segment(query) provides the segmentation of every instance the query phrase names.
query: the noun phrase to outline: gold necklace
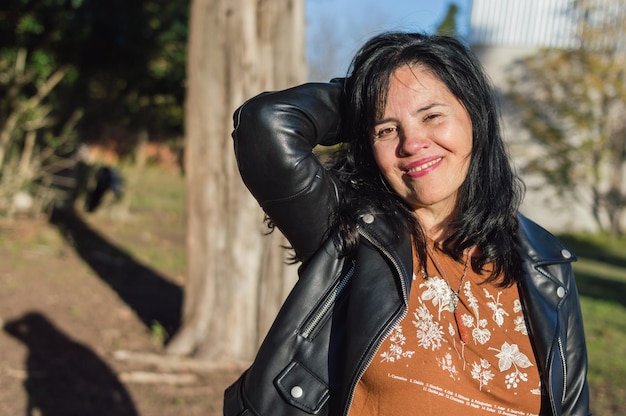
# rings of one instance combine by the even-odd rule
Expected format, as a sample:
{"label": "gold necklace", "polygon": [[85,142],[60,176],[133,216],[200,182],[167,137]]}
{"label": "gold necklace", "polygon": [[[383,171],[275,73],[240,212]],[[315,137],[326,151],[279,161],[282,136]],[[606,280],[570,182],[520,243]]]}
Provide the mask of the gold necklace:
{"label": "gold necklace", "polygon": [[[451,286],[444,269],[438,260],[438,259],[428,243],[426,243],[427,250],[446,282],[450,293],[450,301],[453,308],[453,312],[460,338],[461,338],[462,342],[467,343],[469,338],[468,337],[467,328],[463,323],[458,308],[458,304],[461,290],[465,279],[467,275],[469,260],[470,256],[468,251],[464,264],[464,268],[458,290],[454,291]],[[423,273],[426,278],[430,277],[426,274],[426,268],[424,265],[423,269]]]}

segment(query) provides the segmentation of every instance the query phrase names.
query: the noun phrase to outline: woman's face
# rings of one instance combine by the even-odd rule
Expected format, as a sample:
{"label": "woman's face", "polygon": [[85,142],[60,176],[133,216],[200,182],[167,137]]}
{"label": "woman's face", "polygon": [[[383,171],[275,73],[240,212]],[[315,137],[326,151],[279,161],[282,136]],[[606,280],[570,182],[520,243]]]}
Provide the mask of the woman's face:
{"label": "woman's face", "polygon": [[395,71],[391,77],[387,99],[382,117],[376,120],[372,138],[373,155],[380,170],[388,183],[413,209],[418,218],[427,215],[443,218],[452,213],[456,205],[458,191],[467,175],[472,147],[472,122],[466,109],[441,80],[425,67],[417,66],[403,66]]}

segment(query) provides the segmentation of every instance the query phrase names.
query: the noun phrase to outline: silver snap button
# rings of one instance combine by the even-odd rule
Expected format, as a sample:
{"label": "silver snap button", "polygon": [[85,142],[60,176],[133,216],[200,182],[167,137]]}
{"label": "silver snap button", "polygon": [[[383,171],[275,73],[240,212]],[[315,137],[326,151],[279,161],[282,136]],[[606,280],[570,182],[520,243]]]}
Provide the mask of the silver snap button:
{"label": "silver snap button", "polygon": [[558,297],[561,298],[563,298],[565,294],[565,289],[563,287],[559,287],[556,292]]}
{"label": "silver snap button", "polygon": [[362,219],[365,223],[370,224],[374,222],[374,217],[372,214],[368,213],[368,214],[363,215]]}
{"label": "silver snap button", "polygon": [[304,393],[303,389],[299,386],[295,385],[297,386],[292,387],[290,391],[290,393],[293,398],[298,398],[302,397]]}
{"label": "silver snap button", "polygon": [[562,249],[561,252],[562,256],[567,259],[571,258],[572,257],[572,253],[568,250],[566,249]]}

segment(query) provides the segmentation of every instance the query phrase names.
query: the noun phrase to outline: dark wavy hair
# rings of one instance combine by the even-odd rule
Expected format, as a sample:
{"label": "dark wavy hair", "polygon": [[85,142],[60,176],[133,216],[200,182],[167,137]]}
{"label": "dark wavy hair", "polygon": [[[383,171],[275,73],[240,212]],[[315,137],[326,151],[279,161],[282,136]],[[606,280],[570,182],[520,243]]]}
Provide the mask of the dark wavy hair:
{"label": "dark wavy hair", "polygon": [[342,116],[342,134],[347,142],[346,148],[335,158],[333,169],[348,184],[334,218],[340,247],[347,255],[356,249],[359,238],[355,218],[357,213],[367,210],[388,216],[397,233],[409,226],[420,262],[426,264],[426,236],[411,210],[387,185],[375,162],[371,146],[371,136],[375,121],[384,111],[391,75],[404,65],[425,67],[441,80],[466,108],[472,121],[473,143],[468,173],[460,189],[457,205],[450,222],[452,233],[447,235],[439,248],[458,261],[462,261],[464,249],[475,246],[480,248],[479,255],[472,260],[472,268],[477,272],[484,272],[488,263],[490,272],[485,281],[492,282],[503,276],[498,284],[506,286],[518,281],[521,275],[521,261],[516,247],[517,213],[524,186],[514,173],[503,140],[499,123],[499,113],[492,87],[479,62],[472,52],[456,39],[450,37],[415,33],[390,32],[375,36],[363,45],[352,61],[350,73],[344,82],[346,101]]}

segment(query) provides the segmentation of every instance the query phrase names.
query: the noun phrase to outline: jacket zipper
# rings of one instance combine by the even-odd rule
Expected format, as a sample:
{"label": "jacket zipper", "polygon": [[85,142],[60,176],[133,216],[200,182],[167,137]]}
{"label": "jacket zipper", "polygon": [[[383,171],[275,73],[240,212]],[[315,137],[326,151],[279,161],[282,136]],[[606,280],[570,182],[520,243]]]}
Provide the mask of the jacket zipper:
{"label": "jacket zipper", "polygon": [[313,316],[306,322],[301,331],[301,335],[305,338],[309,338],[313,334],[324,317],[333,306],[338,298],[343,292],[355,271],[355,267],[354,262],[348,271],[338,282],[332,289],[326,297]]}
{"label": "jacket zipper", "polygon": [[[360,368],[350,387],[349,393],[343,413],[343,415],[347,415],[352,403],[356,386],[371,363],[377,350],[393,329],[393,327],[407,315],[409,309],[403,308],[401,314],[393,320],[390,323],[380,334],[376,341],[371,347],[366,360]],[[401,285],[404,304],[408,306],[408,299],[407,290],[401,267],[399,262],[393,255],[365,230],[361,227],[358,228],[359,233],[373,245],[389,259],[393,265],[400,281]]]}
{"label": "jacket zipper", "polygon": [[563,368],[563,389],[561,399],[561,403],[564,403],[567,390],[567,372],[568,374],[566,362],[563,350],[562,340],[560,336],[558,337],[559,355]]}
{"label": "jacket zipper", "polygon": [[[560,325],[557,329],[557,341],[559,358],[561,361],[563,374],[562,372],[563,379],[561,399],[561,407],[564,402],[566,397],[568,380],[567,381],[568,374],[567,365],[563,345],[562,339],[560,333]],[[547,384],[546,389],[551,405],[552,409],[552,413],[556,415],[557,413],[553,389],[551,388],[549,377],[546,382]],[[539,267],[535,269],[552,281],[556,280],[551,276],[551,275],[545,272]],[[551,375],[551,366],[546,369],[547,373]],[[557,313],[558,316],[558,310]]]}

